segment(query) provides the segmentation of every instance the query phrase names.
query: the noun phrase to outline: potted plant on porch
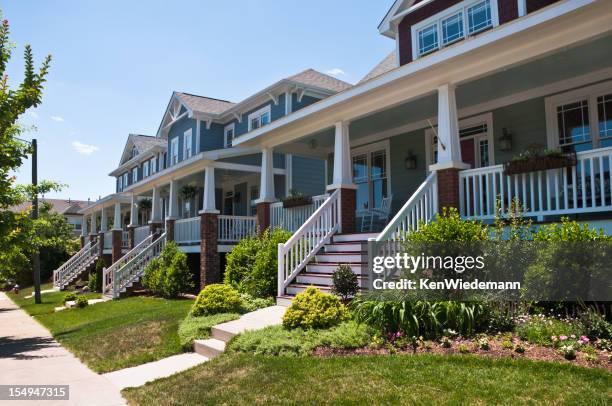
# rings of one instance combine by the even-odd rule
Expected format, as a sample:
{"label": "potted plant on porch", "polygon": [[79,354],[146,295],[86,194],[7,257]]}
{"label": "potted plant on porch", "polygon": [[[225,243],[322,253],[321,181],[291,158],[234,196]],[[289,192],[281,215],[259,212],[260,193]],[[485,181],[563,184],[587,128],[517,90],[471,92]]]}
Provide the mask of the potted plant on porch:
{"label": "potted plant on porch", "polygon": [[512,158],[512,160],[504,165],[504,174],[509,175],[541,171],[545,170],[562,168],[575,166],[577,161],[575,152],[568,153],[564,153],[558,150],[543,149],[539,146],[530,146],[527,150]]}
{"label": "potted plant on porch", "polygon": [[289,195],[281,199],[283,204],[283,208],[290,208],[309,205],[312,203],[312,196],[307,196],[300,192],[294,189],[291,189]]}

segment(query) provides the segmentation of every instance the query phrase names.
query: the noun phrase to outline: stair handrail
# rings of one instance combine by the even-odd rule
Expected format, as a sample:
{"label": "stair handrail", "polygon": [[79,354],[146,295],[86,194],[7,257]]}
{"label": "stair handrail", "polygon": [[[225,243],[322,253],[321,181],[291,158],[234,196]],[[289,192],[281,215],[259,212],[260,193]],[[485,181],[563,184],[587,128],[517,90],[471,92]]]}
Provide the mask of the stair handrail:
{"label": "stair handrail", "polygon": [[422,222],[428,223],[434,218],[438,211],[437,172],[433,170],[398,212],[382,231],[375,239],[376,242],[393,241],[399,241],[403,240],[406,233],[417,230]]}
{"label": "stair handrail", "polygon": [[53,273],[53,281],[54,286],[59,287],[57,281],[61,281],[62,277],[66,270],[74,264],[80,257],[86,251],[91,247],[91,241],[86,244],[76,253],[57,269]]}
{"label": "stair handrail", "polygon": [[166,242],[166,234],[165,231],[162,235],[156,234],[152,236],[154,238],[152,242],[142,250],[139,252],[122,267],[114,271],[113,276],[113,292],[112,294],[113,298],[118,298],[121,291],[134,281],[134,279],[140,276],[144,270],[144,267],[154,258],[160,254]]}
{"label": "stair handrail", "polygon": [[340,220],[341,216],[340,199],[341,189],[336,189],[291,237],[287,242],[278,244],[278,295],[282,297],[286,288],[313,257],[324,244],[328,241],[330,237],[340,229]]}
{"label": "stair handrail", "polygon": [[139,243],[108,268],[104,268],[103,273],[103,282],[102,293],[106,294],[109,287],[112,287],[113,281],[113,276],[116,270],[127,264],[133,258],[150,244],[154,236],[155,235],[151,234]]}

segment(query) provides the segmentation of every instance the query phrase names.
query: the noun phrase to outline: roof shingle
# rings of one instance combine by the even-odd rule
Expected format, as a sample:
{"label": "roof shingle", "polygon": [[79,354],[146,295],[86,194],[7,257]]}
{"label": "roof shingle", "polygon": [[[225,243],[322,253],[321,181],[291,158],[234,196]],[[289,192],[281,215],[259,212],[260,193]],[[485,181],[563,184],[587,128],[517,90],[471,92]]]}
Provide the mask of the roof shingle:
{"label": "roof shingle", "polygon": [[195,111],[212,114],[219,114],[235,105],[236,104],[225,100],[217,99],[201,96],[180,92],[176,92],[177,96],[191,109]]}
{"label": "roof shingle", "polygon": [[349,83],[338,79],[334,77],[317,71],[313,69],[308,69],[285,79],[287,80],[303,84],[307,86],[311,86],[336,92],[340,92],[353,86]]}
{"label": "roof shingle", "polygon": [[396,64],[396,53],[397,52],[393,51],[388,55],[380,62],[363,78],[358,83],[362,83],[384,74],[392,70],[397,67]]}

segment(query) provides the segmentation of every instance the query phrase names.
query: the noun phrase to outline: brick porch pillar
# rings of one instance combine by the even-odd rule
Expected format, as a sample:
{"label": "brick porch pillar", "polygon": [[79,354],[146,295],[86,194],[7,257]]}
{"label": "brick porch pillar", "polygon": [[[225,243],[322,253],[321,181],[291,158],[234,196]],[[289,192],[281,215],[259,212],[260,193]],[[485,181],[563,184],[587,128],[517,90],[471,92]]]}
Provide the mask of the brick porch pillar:
{"label": "brick porch pillar", "polygon": [[341,231],[345,234],[352,233],[356,232],[356,188],[341,188],[340,191],[341,220]]}
{"label": "brick porch pillar", "polygon": [[440,209],[444,207],[453,207],[459,209],[460,198],[459,197],[459,173],[461,169],[457,168],[449,168],[445,169],[437,170],[438,194],[438,206]]}
{"label": "brick porch pillar", "polygon": [[264,233],[266,229],[270,228],[270,210],[271,202],[261,202],[256,205],[257,230],[259,235]]}
{"label": "brick porch pillar", "polygon": [[112,235],[112,243],[111,258],[113,264],[122,257],[122,237],[123,231],[120,229],[114,229],[111,231]]}
{"label": "brick porch pillar", "polygon": [[98,236],[97,234],[90,234],[89,237],[89,241],[92,245],[96,243]]}
{"label": "brick porch pillar", "polygon": [[167,241],[174,241],[175,220],[170,218],[167,218],[165,224],[166,222],[166,237]]}
{"label": "brick porch pillar", "polygon": [[85,246],[86,242],[86,237],[83,235],[81,235],[80,238],[80,245],[82,249]]}
{"label": "brick porch pillar", "polygon": [[200,278],[201,288],[209,284],[221,282],[220,262],[217,248],[218,224],[218,213],[207,213],[205,212],[201,214],[201,242],[200,265]]}
{"label": "brick porch pillar", "polygon": [[135,246],[135,228],[138,226],[130,225],[128,227],[128,249],[130,250],[134,248]]}
{"label": "brick porch pillar", "polygon": [[104,255],[104,240],[105,234],[104,232],[100,232],[97,237],[99,242],[99,256],[101,259]]}
{"label": "brick porch pillar", "polygon": [[150,230],[150,234],[155,235],[159,235],[161,234],[162,224],[161,222],[150,222],[149,224]]}

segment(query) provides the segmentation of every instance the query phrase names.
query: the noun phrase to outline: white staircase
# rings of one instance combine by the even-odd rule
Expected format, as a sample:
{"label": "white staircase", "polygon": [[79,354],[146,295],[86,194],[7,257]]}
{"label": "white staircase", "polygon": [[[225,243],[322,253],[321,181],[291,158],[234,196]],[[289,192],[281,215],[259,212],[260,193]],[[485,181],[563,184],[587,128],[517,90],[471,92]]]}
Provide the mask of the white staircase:
{"label": "white staircase", "polygon": [[121,294],[125,292],[140,280],[146,266],[149,262],[160,254],[166,242],[166,233],[160,234],[150,235],[108,268],[103,270],[103,294],[108,297],[115,299],[119,298]]}
{"label": "white staircase", "polygon": [[79,251],[74,255],[59,268],[53,272],[53,283],[55,288],[61,290],[65,289],[71,282],[77,278],[93,264],[98,259],[100,251],[100,242],[97,238],[95,243],[89,242]]}

